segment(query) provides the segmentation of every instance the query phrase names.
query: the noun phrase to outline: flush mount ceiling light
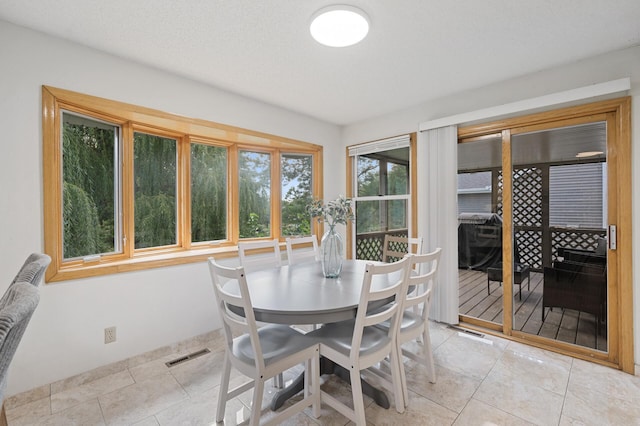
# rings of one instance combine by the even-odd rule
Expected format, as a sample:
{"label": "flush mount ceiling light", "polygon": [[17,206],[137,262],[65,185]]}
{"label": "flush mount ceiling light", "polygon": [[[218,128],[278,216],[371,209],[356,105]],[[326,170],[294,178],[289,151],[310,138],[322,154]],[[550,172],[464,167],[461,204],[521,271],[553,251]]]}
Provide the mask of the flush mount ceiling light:
{"label": "flush mount ceiling light", "polygon": [[310,31],[313,38],[321,44],[332,47],[344,47],[356,44],[365,38],[369,30],[369,20],[366,14],[360,9],[346,5],[335,5],[323,8],[313,14],[310,26]]}
{"label": "flush mount ceiling light", "polygon": [[586,152],[581,152],[577,154],[576,153],[576,158],[583,158],[595,156],[603,154],[603,152],[601,151],[584,151]]}

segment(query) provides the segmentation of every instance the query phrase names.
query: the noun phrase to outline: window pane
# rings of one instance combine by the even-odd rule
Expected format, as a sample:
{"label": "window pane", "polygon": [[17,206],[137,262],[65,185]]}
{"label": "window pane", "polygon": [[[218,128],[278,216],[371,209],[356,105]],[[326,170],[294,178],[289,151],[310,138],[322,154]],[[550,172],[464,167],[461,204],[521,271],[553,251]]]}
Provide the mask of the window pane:
{"label": "window pane", "polygon": [[374,232],[385,232],[391,230],[407,230],[407,213],[408,200],[373,200],[371,201],[356,201],[356,219],[357,235]]}
{"label": "window pane", "polygon": [[409,193],[408,170],[408,165],[395,163],[388,163],[387,166],[388,187],[387,192],[388,195],[404,195]]}
{"label": "window pane", "polygon": [[282,196],[281,227],[281,232],[283,236],[303,235],[311,235],[311,222],[310,217],[306,210],[306,207],[312,199],[312,156],[307,154],[283,154],[281,161],[281,192]]}
{"label": "window pane", "polygon": [[271,183],[270,164],[271,158],[270,154],[247,151],[239,151],[239,200],[240,238],[267,237],[271,235],[270,225],[271,197],[270,189]]}
{"label": "window pane", "polygon": [[192,143],[191,148],[191,225],[192,241],[197,242],[221,240],[227,239],[227,149],[222,147]]}
{"label": "window pane", "polygon": [[478,172],[458,173],[457,183],[458,183],[457,197],[458,203],[458,213],[491,213],[493,208],[492,203],[492,171]]}
{"label": "window pane", "polygon": [[388,211],[388,230],[392,230],[407,229],[407,200],[389,200],[387,205]]}
{"label": "window pane", "polygon": [[135,248],[142,248],[162,246],[176,244],[176,170],[177,140],[136,132],[134,136],[134,150],[135,242]]}
{"label": "window pane", "polygon": [[557,166],[549,166],[549,220],[551,226],[586,228],[602,228],[606,227],[604,194],[606,190],[605,184],[606,180],[606,163],[587,163]]}
{"label": "window pane", "polygon": [[358,184],[357,193],[358,197],[381,195],[380,188],[380,161],[364,156],[357,156],[357,180]]}
{"label": "window pane", "polygon": [[63,258],[67,259],[98,254],[111,253],[121,249],[115,242],[118,226],[116,222],[117,213],[116,192],[116,173],[115,169],[118,140],[120,132],[118,126],[63,112],[62,116],[63,170]]}

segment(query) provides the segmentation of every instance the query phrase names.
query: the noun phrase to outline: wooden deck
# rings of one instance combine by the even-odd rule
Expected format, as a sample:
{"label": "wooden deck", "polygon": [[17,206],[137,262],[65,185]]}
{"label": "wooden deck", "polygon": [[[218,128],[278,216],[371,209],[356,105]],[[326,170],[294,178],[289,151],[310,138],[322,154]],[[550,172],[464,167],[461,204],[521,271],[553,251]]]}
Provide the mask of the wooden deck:
{"label": "wooden deck", "polygon": [[[527,287],[526,279],[522,287],[522,301],[518,297],[518,285],[514,285],[514,330],[519,330],[524,332],[603,351],[607,351],[606,325],[601,325],[600,333],[596,336],[596,320],[595,315],[567,309],[555,308],[551,311],[547,310],[544,322],[542,320],[542,310],[543,273],[531,272],[530,291]],[[499,282],[491,282],[489,295],[487,289],[487,273],[480,271],[459,269],[459,313],[465,315],[496,323],[501,324],[503,312],[502,287]]]}

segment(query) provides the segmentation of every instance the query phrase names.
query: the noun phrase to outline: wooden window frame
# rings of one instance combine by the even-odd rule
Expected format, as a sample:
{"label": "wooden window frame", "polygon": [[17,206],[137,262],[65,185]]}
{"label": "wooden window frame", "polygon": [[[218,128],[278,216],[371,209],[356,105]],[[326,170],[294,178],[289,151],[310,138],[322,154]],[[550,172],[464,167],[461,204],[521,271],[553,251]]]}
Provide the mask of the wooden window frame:
{"label": "wooden window frame", "polygon": [[[239,239],[238,200],[238,150],[243,149],[269,153],[272,159],[271,206],[271,238],[276,238],[284,244],[285,239],[280,233],[280,154],[300,153],[312,155],[312,198],[322,198],[323,146],[208,121],[175,115],[152,109],[42,85],[44,243],[45,251],[53,259],[46,273],[46,282],[52,282],[203,261],[213,255],[220,258],[237,256],[237,244]],[[118,125],[122,128],[122,163],[121,167],[122,193],[122,218],[123,236],[127,238],[122,244],[122,253],[102,256],[95,260],[63,260],[62,239],[62,154],[60,130],[62,110],[84,115]],[[134,250],[133,191],[133,131],[138,131],[175,138],[178,144],[177,177],[177,244],[170,246]],[[191,242],[190,143],[209,144],[228,148],[227,165],[227,240],[213,242]],[[320,230],[314,220],[312,228],[316,234]]]}
{"label": "wooden window frame", "polygon": [[[415,238],[420,235],[417,224],[417,196],[418,192],[417,173],[417,133],[409,133],[409,141],[410,157],[408,166],[409,174],[409,193],[407,199],[410,204],[409,215],[407,219],[411,232],[410,237]],[[346,196],[349,198],[354,198],[357,191],[354,187],[354,177],[357,172],[357,167],[354,160],[358,156],[349,156],[349,149],[355,146],[377,142],[375,141],[352,145],[346,148]],[[347,258],[355,258],[354,246],[355,226],[352,220],[347,223],[347,241],[346,245],[347,247],[346,254]]]}

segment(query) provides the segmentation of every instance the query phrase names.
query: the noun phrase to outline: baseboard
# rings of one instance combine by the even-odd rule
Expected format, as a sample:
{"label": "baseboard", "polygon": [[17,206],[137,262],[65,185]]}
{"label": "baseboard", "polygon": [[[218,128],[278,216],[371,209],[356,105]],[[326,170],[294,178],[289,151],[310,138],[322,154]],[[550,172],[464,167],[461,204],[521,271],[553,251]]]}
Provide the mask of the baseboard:
{"label": "baseboard", "polygon": [[[29,390],[6,398],[2,407],[2,412],[4,415],[4,409],[12,409],[28,403],[36,401],[67,389],[82,385],[107,376],[144,363],[152,361],[170,354],[184,352],[196,347],[199,348],[214,341],[219,341],[221,346],[223,343],[222,330],[218,329],[169,345],[150,351],[119,361],[90,370],[70,377]],[[0,418],[0,426],[7,425],[2,423]]]}

